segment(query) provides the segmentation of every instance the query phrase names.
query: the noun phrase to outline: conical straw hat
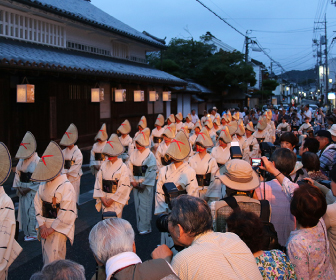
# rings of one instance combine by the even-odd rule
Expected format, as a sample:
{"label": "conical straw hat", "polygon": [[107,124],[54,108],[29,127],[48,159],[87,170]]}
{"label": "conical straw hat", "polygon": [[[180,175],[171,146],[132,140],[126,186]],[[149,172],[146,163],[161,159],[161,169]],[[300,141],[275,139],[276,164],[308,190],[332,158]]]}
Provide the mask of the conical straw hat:
{"label": "conical straw hat", "polygon": [[183,130],[188,138],[189,140],[189,130],[188,125],[183,125],[181,128],[181,130]]}
{"label": "conical straw hat", "polygon": [[174,139],[173,139],[166,152],[166,155],[172,158],[177,161],[182,161],[189,156],[191,150],[190,145],[188,139],[186,135],[183,131],[179,131]]}
{"label": "conical straw hat", "polygon": [[220,118],[218,117],[216,117],[213,122],[214,123],[218,126],[220,125]]}
{"label": "conical straw hat", "polygon": [[172,139],[175,138],[176,134],[175,128],[175,124],[171,123],[173,124],[171,124],[165,128],[165,129],[162,135],[164,135],[168,138]]}
{"label": "conical straw hat", "polygon": [[211,139],[207,129],[204,127],[200,132],[197,137],[195,141],[196,145],[198,143],[202,145],[203,147],[208,148],[213,146],[213,142],[212,139]]}
{"label": "conical straw hat", "polygon": [[175,123],[175,117],[172,113],[167,119],[168,121],[168,119],[173,123]]}
{"label": "conical straw hat", "polygon": [[214,128],[213,127],[213,123],[210,118],[208,118],[204,125],[205,126],[206,126],[210,129]]}
{"label": "conical straw hat", "polygon": [[230,121],[229,116],[226,114],[225,113],[222,117],[223,120],[224,118],[225,122],[229,123]]}
{"label": "conical straw hat", "polygon": [[181,112],[179,112],[179,113],[175,115],[176,119],[180,120],[181,122],[183,120],[183,116]]}
{"label": "conical straw hat", "polygon": [[159,114],[156,120],[154,125],[157,126],[158,126],[162,127],[164,124],[164,116],[161,114]]}
{"label": "conical straw hat", "polygon": [[145,116],[142,116],[138,124],[138,126],[142,127],[143,129],[147,127],[147,121]]}
{"label": "conical straw hat", "polygon": [[143,131],[139,131],[137,135],[134,139],[134,141],[138,143],[140,145],[144,147],[150,146],[149,145],[149,137],[146,132],[148,131],[144,129]]}
{"label": "conical straw hat", "polygon": [[220,139],[226,143],[228,143],[232,142],[232,140],[229,130],[230,129],[226,126],[224,126],[220,132],[219,139]]}
{"label": "conical straw hat", "polygon": [[106,141],[108,138],[106,127],[106,124],[104,123],[101,128],[98,132],[95,138],[94,137],[95,142],[98,138],[99,139],[102,141]]}
{"label": "conical straw hat", "polygon": [[232,119],[238,121],[240,117],[240,113],[239,112],[235,112],[233,116],[232,115]]}
{"label": "conical straw hat", "polygon": [[147,127],[142,131],[147,135],[148,139],[149,138],[151,133],[150,129]]}
{"label": "conical straw hat", "polygon": [[191,121],[192,121],[192,117],[190,113],[188,114],[187,114],[186,118],[187,118]]}
{"label": "conical straw hat", "polygon": [[245,133],[245,129],[243,121],[240,119],[238,122],[238,127],[237,134],[241,136],[243,136]]}
{"label": "conical straw hat", "polygon": [[238,129],[238,122],[236,121],[232,121],[228,124],[227,124],[230,134],[231,135],[236,134]]}
{"label": "conical straw hat", "polygon": [[253,132],[255,131],[254,127],[252,122],[250,122],[246,125],[246,129]]}
{"label": "conical straw hat", "polygon": [[2,186],[9,176],[11,172],[12,163],[10,154],[5,144],[1,142],[0,143],[0,186]]}
{"label": "conical straw hat", "polygon": [[26,159],[32,156],[33,154],[36,150],[36,145],[37,147],[36,141],[32,133],[28,131],[25,135],[21,143],[15,157],[21,159]]}
{"label": "conical straw hat", "polygon": [[227,111],[227,113],[228,121],[231,122],[232,120],[232,118],[231,111]]}
{"label": "conical straw hat", "polygon": [[267,126],[267,117],[265,116],[260,116],[257,124],[257,129],[262,130],[264,130]]}
{"label": "conical straw hat", "polygon": [[267,116],[268,120],[271,120],[272,118],[272,112],[269,108],[267,111]]}
{"label": "conical straw hat", "polygon": [[128,120],[126,119],[119,127],[117,130],[118,131],[122,134],[129,134],[131,131],[131,126]]}
{"label": "conical straw hat", "polygon": [[64,165],[64,159],[63,154],[61,149],[57,144],[56,142],[52,141],[51,141],[44,152],[36,167],[34,172],[31,177],[32,182],[33,181],[50,181],[54,179],[62,170]]}
{"label": "conical straw hat", "polygon": [[102,153],[112,157],[116,157],[120,155],[124,152],[124,148],[119,139],[118,135],[114,133],[115,134],[112,134],[103,149]]}
{"label": "conical straw hat", "polygon": [[201,121],[197,121],[194,126],[193,129],[194,131],[195,129],[196,128],[200,128],[198,129],[202,130],[202,126],[200,122]]}
{"label": "conical straw hat", "polygon": [[65,146],[70,146],[73,144],[75,144],[78,138],[78,131],[76,127],[72,122],[70,125],[63,136],[60,142],[60,145]]}

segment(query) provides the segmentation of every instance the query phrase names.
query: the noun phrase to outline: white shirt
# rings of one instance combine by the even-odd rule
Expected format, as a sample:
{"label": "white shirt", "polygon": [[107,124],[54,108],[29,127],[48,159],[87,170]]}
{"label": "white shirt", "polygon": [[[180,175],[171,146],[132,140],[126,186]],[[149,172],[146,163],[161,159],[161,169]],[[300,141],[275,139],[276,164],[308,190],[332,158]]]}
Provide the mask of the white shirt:
{"label": "white shirt", "polygon": [[196,115],[191,115],[192,119],[192,123],[195,124],[199,119],[198,115],[194,114]]}

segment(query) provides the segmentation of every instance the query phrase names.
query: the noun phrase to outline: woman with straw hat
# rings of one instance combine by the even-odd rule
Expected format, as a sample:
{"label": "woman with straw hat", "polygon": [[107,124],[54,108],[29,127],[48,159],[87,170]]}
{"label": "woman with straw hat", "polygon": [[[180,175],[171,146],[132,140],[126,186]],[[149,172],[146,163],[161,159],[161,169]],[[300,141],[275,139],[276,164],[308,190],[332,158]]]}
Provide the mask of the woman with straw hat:
{"label": "woman with straw hat", "polygon": [[[216,143],[216,135],[217,137],[216,133],[213,128],[214,127],[211,118],[208,118],[204,125],[204,128],[206,128],[211,139],[213,143],[214,146]],[[209,147],[208,151],[210,152],[211,150]]]}
{"label": "woman with straw hat", "polygon": [[151,137],[154,155],[158,147],[163,140],[162,133],[163,135],[164,130],[163,125],[164,127],[164,116],[161,114],[159,114],[156,120],[154,126],[156,127],[152,130]]}
{"label": "woman with straw hat", "polygon": [[213,131],[216,133],[222,129],[222,126],[220,121],[220,117],[216,117],[213,122]]}
{"label": "woman with straw hat", "polygon": [[193,147],[194,147],[194,150],[197,148],[195,147],[194,146],[195,141],[198,135],[202,128],[200,120],[198,120],[194,126],[193,129],[194,130],[194,134],[189,137],[189,141],[192,147]]}
{"label": "woman with straw hat", "polygon": [[188,127],[188,131],[189,135],[191,133],[194,126],[194,123],[192,121],[192,117],[190,113],[188,115],[187,113],[185,125],[189,126]]}
{"label": "woman with straw hat", "polygon": [[[135,134],[133,138],[133,141],[129,148],[129,157],[136,149],[135,142],[134,140],[139,134],[140,133],[146,128],[147,128],[147,120],[145,116],[142,116],[138,124],[138,130]],[[151,139],[149,139],[149,148],[151,144]],[[148,127],[149,133],[150,135],[150,131]]]}
{"label": "woman with straw hat", "polygon": [[169,161],[166,161],[165,157],[164,157],[169,146],[173,138],[175,138],[176,132],[174,123],[173,123],[168,126],[167,126],[162,135],[164,140],[164,141],[159,144],[161,145],[159,145],[155,155],[157,163],[157,167],[158,171],[164,166],[170,163]]}
{"label": "woman with straw hat", "polygon": [[183,116],[181,112],[179,112],[179,113],[175,115],[176,125],[176,131],[180,131],[181,127],[182,129],[183,124],[182,119],[183,121]]}
{"label": "woman with straw hat", "polygon": [[96,199],[96,208],[99,213],[101,209],[104,212],[112,211],[116,213],[119,218],[121,218],[124,205],[128,202],[131,189],[128,168],[118,156],[123,153],[124,149],[117,135],[118,134],[112,134],[102,152],[108,158],[102,165],[97,175],[94,188],[93,198]]}
{"label": "woman with straw hat", "polygon": [[20,229],[24,231],[24,241],[32,241],[37,240],[35,207],[33,203],[36,192],[38,188],[39,184],[30,180],[31,176],[35,169],[40,159],[36,152],[36,141],[32,133],[28,131],[25,135],[21,143],[17,152],[16,156],[19,160],[16,169],[15,176],[13,182],[13,188],[17,190],[17,194],[19,198],[19,202],[18,219],[20,225]]}
{"label": "woman with straw hat", "polygon": [[133,187],[134,201],[136,213],[137,227],[140,234],[147,234],[151,232],[152,205],[156,176],[157,166],[155,157],[148,147],[149,145],[149,129],[147,127],[134,138],[136,149],[130,156],[128,163],[128,167],[130,171],[130,176],[131,184]]}
{"label": "woman with straw hat", "polygon": [[9,176],[11,172],[11,163],[12,163],[10,154],[6,146],[0,141],[0,230],[0,279],[7,279],[9,267],[18,256],[21,253],[22,249],[15,239],[16,226],[15,215],[15,210],[12,199],[6,194],[4,190],[3,185]]}
{"label": "woman with straw hat", "polygon": [[104,162],[105,158],[102,152],[105,145],[108,137],[106,129],[106,124],[104,123],[94,139],[96,141],[97,141],[93,146],[91,150],[90,157],[90,167],[92,174],[96,176],[99,170],[102,163]]}
{"label": "woman with straw hat", "polygon": [[197,153],[189,159],[189,165],[194,169],[196,173],[196,177],[199,189],[200,198],[204,199],[207,189],[211,183],[214,179],[214,175],[218,168],[217,162],[211,155],[207,153],[207,149],[213,147],[213,143],[210,137],[206,128],[203,128],[199,134],[196,140],[195,144],[197,149]]}
{"label": "woman with straw hat", "polygon": [[61,174],[64,164],[64,158],[61,148],[55,142],[51,141],[42,156],[31,178],[32,181],[41,182],[34,201],[36,216],[39,229],[39,236],[41,237],[42,251],[44,265],[60,259],[65,259],[66,253],[66,242],[68,238],[73,245],[75,226],[75,221],[77,217],[76,199],[77,199],[75,190],[65,174]]}
{"label": "woman with straw hat", "polygon": [[132,139],[129,135],[129,134],[131,131],[131,126],[128,120],[126,119],[119,127],[117,130],[117,134],[119,135],[120,133],[119,139],[121,143],[124,148],[124,152],[119,156],[125,163],[128,160],[130,151],[132,148]]}
{"label": "woman with straw hat", "polygon": [[82,168],[83,156],[78,146],[74,144],[77,142],[78,136],[78,130],[74,124],[70,124],[70,125],[60,141],[60,145],[67,147],[62,151],[64,158],[64,167],[61,174],[65,174],[70,182],[73,186],[76,193],[76,202],[79,203],[80,185],[80,180],[83,173]]}
{"label": "woman with straw hat", "polygon": [[243,152],[243,160],[248,161],[246,162],[251,163],[251,159],[254,158],[258,158],[259,146],[257,139],[252,135],[255,130],[253,127],[253,123],[251,122],[249,122],[246,126],[245,130],[246,138],[246,139]]}
{"label": "woman with straw hat", "polygon": [[238,122],[238,124],[236,132],[233,138],[235,139],[232,141],[238,141],[241,151],[243,151],[245,147],[245,143],[246,139],[245,134],[245,127],[242,119],[239,119]]}
{"label": "woman with straw hat", "polygon": [[264,114],[266,116],[267,122],[267,129],[270,136],[271,142],[274,143],[276,139],[276,130],[275,125],[273,120],[272,122],[272,110],[268,109]]}
{"label": "woman with straw hat", "polygon": [[218,166],[220,167],[224,165],[230,158],[230,150],[232,139],[229,130],[227,126],[224,126],[221,131],[218,140],[218,145],[213,148],[211,154],[211,155],[216,161]]}

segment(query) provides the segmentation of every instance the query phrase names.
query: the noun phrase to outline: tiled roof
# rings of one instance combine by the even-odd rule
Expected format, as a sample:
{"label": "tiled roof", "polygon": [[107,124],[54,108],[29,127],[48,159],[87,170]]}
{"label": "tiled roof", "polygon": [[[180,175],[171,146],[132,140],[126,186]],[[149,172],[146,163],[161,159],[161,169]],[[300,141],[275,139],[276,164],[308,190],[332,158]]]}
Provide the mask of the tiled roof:
{"label": "tiled roof", "polygon": [[185,88],[183,87],[172,87],[174,90],[183,92],[196,93],[214,93],[211,90],[201,85],[194,82],[188,81],[186,81],[187,84]]}
{"label": "tiled roof", "polygon": [[[73,18],[77,20],[86,22],[86,23],[91,25],[95,25],[103,29],[106,29],[119,34],[130,37],[161,48],[166,46],[152,37],[146,35],[142,33],[122,22],[98,8],[89,2],[82,0],[14,0],[14,1],[27,4],[33,6],[37,7],[41,9],[50,10],[55,13],[60,14],[64,16]],[[111,1],[111,5],[113,5],[113,1]]]}
{"label": "tiled roof", "polygon": [[101,56],[79,52],[78,51],[66,50],[34,44],[8,39],[0,38],[0,66],[8,65],[25,68],[40,68],[59,71],[65,71],[78,72],[95,75],[99,75],[123,78],[135,80],[143,80],[151,82],[155,82],[166,83],[172,85],[185,85],[186,82],[174,76],[162,71],[148,67],[148,66]]}

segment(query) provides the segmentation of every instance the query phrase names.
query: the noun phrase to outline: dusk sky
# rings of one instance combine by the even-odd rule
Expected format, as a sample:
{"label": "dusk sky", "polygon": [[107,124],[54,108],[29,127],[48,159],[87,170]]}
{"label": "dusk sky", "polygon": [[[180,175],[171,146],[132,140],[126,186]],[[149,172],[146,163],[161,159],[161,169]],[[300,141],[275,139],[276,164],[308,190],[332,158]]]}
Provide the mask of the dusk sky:
{"label": "dusk sky", "polygon": [[[249,0],[199,0],[228,22],[243,34],[249,29],[249,36],[255,38],[265,50],[275,61],[279,62],[286,71],[293,70],[303,70],[313,68],[316,63],[316,58],[312,56],[316,53],[312,45],[312,39],[319,38],[324,30],[313,31],[314,27],[324,27],[324,24],[314,24],[314,22],[323,21],[326,12],[327,23],[328,47],[330,46],[333,37],[336,37],[336,9],[335,5],[331,4],[331,0]],[[172,37],[197,39],[208,31],[220,40],[244,53],[244,37],[214,15],[195,0],[100,0],[91,0],[93,4],[111,15],[141,32],[145,30],[156,37],[162,38],[166,37],[167,45]],[[270,59],[263,53],[250,50],[251,57],[262,62],[270,68]],[[329,53],[329,60],[336,54],[334,43],[331,47]],[[281,71],[279,67],[274,67],[273,71],[278,75]]]}

